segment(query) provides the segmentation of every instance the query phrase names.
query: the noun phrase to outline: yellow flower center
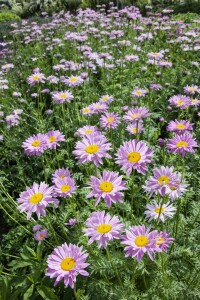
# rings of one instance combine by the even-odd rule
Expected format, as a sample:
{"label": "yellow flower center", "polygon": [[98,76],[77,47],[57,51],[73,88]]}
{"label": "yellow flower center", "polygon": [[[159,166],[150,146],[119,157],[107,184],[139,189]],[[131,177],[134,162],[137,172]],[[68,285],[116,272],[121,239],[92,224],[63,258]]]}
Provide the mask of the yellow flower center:
{"label": "yellow flower center", "polygon": [[75,260],[71,257],[66,257],[68,258],[63,259],[60,265],[62,270],[67,271],[71,271],[69,270],[75,269],[73,268],[77,265],[76,264]]}
{"label": "yellow flower center", "polygon": [[68,185],[64,185],[61,187],[61,191],[64,192],[68,192],[70,190],[70,186]]}
{"label": "yellow flower center", "polygon": [[60,99],[63,99],[67,98],[67,94],[65,93],[61,93],[59,96]]}
{"label": "yellow flower center", "polygon": [[136,91],[137,96],[138,95],[141,95],[143,93],[140,91]]}
{"label": "yellow flower center", "polygon": [[112,230],[112,226],[109,224],[103,224],[99,225],[96,229],[100,234],[104,234],[110,232]]}
{"label": "yellow flower center", "polygon": [[35,75],[31,78],[33,79],[31,80],[38,81],[40,77],[38,75]]}
{"label": "yellow flower center", "polygon": [[95,108],[100,109],[102,107],[99,105]]}
{"label": "yellow flower center", "polygon": [[106,96],[102,98],[103,101],[107,101],[109,98],[110,97]]}
{"label": "yellow flower center", "polygon": [[160,176],[158,180],[159,183],[162,184],[168,184],[170,180],[171,179],[167,176],[163,176],[165,175],[161,176]]}
{"label": "yellow flower center", "polygon": [[41,193],[39,192],[31,196],[29,200],[31,204],[37,204],[42,200],[44,195]]}
{"label": "yellow flower center", "polygon": [[36,147],[40,146],[41,142],[40,140],[36,140],[32,142],[32,146]]}
{"label": "yellow flower center", "polygon": [[137,237],[136,236],[135,243],[138,247],[143,247],[147,245],[149,241],[149,239],[145,236],[142,235]]}
{"label": "yellow flower center", "polygon": [[52,136],[48,138],[49,142],[52,143],[56,141],[56,137],[54,136]]}
{"label": "yellow flower center", "polygon": [[175,127],[178,129],[185,129],[186,127],[186,126],[182,124],[179,124]]}
{"label": "yellow flower center", "polygon": [[90,145],[85,148],[85,152],[86,152],[90,154],[94,154],[94,153],[98,152],[99,148],[96,144],[92,144],[94,145]]}
{"label": "yellow flower center", "polygon": [[65,178],[67,176],[63,175],[60,175],[59,178]]}
{"label": "yellow flower center", "polygon": [[128,161],[132,163],[136,163],[136,162],[140,161],[141,157],[140,153],[138,152],[130,152],[128,155],[127,160],[128,158]]}
{"label": "yellow flower center", "polygon": [[197,99],[193,99],[195,100],[192,100],[192,103],[196,104],[197,103]]}
{"label": "yellow flower center", "polygon": [[171,186],[168,187],[173,191],[173,190],[177,190],[177,187]]}
{"label": "yellow flower center", "polygon": [[83,111],[85,113],[89,112],[89,108],[84,108]]}
{"label": "yellow flower center", "polygon": [[92,130],[88,130],[90,129],[86,130],[85,129],[85,134],[91,134],[92,132]]}
{"label": "yellow flower center", "polygon": [[133,119],[137,118],[135,117],[140,117],[142,115],[138,113],[134,114],[130,117]]}
{"label": "yellow flower center", "polygon": [[40,234],[39,238],[40,237],[42,239],[45,237],[44,234]]}
{"label": "yellow flower center", "polygon": [[76,82],[78,79],[75,77],[73,77],[68,80],[71,82]]}
{"label": "yellow flower center", "polygon": [[177,103],[178,106],[181,106],[184,102],[182,100],[178,100]]}
{"label": "yellow flower center", "polygon": [[164,212],[164,208],[162,207],[163,208],[158,207],[157,208],[156,207],[154,211],[159,214],[163,213]]}
{"label": "yellow flower center", "polygon": [[133,133],[137,133],[137,128],[135,127],[132,129]]}
{"label": "yellow flower center", "polygon": [[160,245],[166,240],[162,237],[158,237],[156,240],[156,245]]}
{"label": "yellow flower center", "polygon": [[160,54],[158,53],[153,53],[154,56],[158,56]]}
{"label": "yellow flower center", "polygon": [[114,117],[109,117],[107,118],[108,122],[112,122],[114,119]]}
{"label": "yellow flower center", "polygon": [[100,190],[104,192],[111,192],[113,189],[113,184],[111,182],[106,181],[102,182],[99,186]]}
{"label": "yellow flower center", "polygon": [[196,88],[194,87],[188,87],[188,90],[191,91],[196,91]]}
{"label": "yellow flower center", "polygon": [[181,141],[177,143],[176,146],[176,147],[180,148],[183,147],[187,147],[188,145],[189,144],[185,141]]}

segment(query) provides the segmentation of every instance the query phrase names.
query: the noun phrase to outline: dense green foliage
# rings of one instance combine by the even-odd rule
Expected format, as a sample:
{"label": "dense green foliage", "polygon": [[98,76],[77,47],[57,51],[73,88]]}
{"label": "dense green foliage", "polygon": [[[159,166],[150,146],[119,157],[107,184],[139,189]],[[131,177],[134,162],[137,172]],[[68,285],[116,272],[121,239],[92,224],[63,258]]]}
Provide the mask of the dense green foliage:
{"label": "dense green foliage", "polygon": [[[200,170],[199,166],[200,152],[199,148],[183,157],[177,153],[169,153],[165,147],[168,140],[173,137],[173,133],[166,131],[170,121],[184,119],[194,124],[193,134],[199,145],[200,131],[199,106],[189,106],[186,110],[174,105],[168,110],[170,96],[184,94],[184,87],[194,85],[200,86],[198,42],[200,30],[199,22],[193,22],[198,16],[192,14],[172,16],[160,26],[156,15],[153,20],[153,24],[148,24],[148,18],[129,19],[125,16],[108,16],[104,13],[91,12],[87,15],[80,11],[77,16],[64,11],[50,18],[46,17],[15,24],[3,41],[12,52],[2,53],[0,80],[1,110],[4,114],[1,125],[3,138],[0,142],[1,161],[2,165],[0,181],[1,192],[0,199],[3,233],[0,251],[0,300],[73,300],[176,300],[200,300],[200,235],[199,231],[200,213],[199,201],[200,197]],[[97,241],[88,246],[88,238],[82,234],[86,220],[93,211],[104,211],[117,216],[126,228],[143,224],[153,230],[166,231],[175,239],[166,252],[156,253],[153,262],[146,254],[140,262],[133,258],[124,256],[124,247],[119,240],[109,241],[110,261],[104,248],[97,248]],[[55,209],[52,204],[46,209],[47,215],[37,219],[35,212],[28,221],[26,212],[21,213],[17,210],[19,194],[35,183],[45,182],[52,186],[52,174],[59,168],[68,168],[76,182],[77,190],[71,197],[60,197],[60,205]],[[169,201],[176,209],[176,214],[163,223],[155,221],[148,222],[144,214],[146,206],[154,199],[160,203],[162,197],[158,194],[151,197],[143,190],[155,167],[171,166],[181,174],[182,180],[188,184],[186,191],[173,201],[167,196],[164,201]],[[77,274],[77,288],[73,290],[62,281],[54,288],[54,280],[46,276],[47,258],[57,246],[65,242],[83,246],[89,255],[88,277]],[[111,159],[104,159],[103,164],[96,167],[92,162],[79,165],[72,152],[80,138],[75,134],[78,129],[88,125],[97,126],[112,144]],[[115,203],[109,208],[103,200],[95,207],[95,198],[87,199],[90,176],[98,176],[104,169],[120,173],[127,182],[122,203]],[[134,169],[129,177],[116,163],[115,154],[124,141],[129,141],[136,138],[146,143],[153,151],[153,162],[149,164],[147,174],[141,174]],[[46,150],[42,156],[27,156],[21,144],[28,138],[39,133],[46,133],[50,130],[60,130],[66,138],[56,150]],[[109,106],[109,111],[119,113],[121,124],[115,129],[104,130],[99,120],[101,114],[84,115],[81,110],[92,103],[97,103],[102,95],[112,95],[114,100]],[[133,99],[140,107],[146,106],[151,114],[144,122],[144,131],[136,135],[130,135],[126,129],[123,107],[134,108]],[[70,103],[57,104],[52,99],[52,92],[69,90],[74,96]],[[83,83],[76,87],[66,86],[62,81],[62,76],[78,76],[82,73],[88,73]],[[165,60],[173,64],[169,67],[162,67],[153,63],[148,63],[148,53],[164,53]],[[39,242],[34,239],[33,226],[38,223],[48,230],[49,238]],[[27,80],[37,67],[45,76],[45,81],[31,86]],[[22,110],[18,124],[10,127],[6,118],[18,109]],[[130,92],[139,87],[148,91],[146,97],[134,98]],[[139,60],[132,63],[126,59],[126,55],[138,55]],[[46,78],[53,75],[60,79],[56,85]],[[158,91],[150,88],[151,83],[160,84],[162,88]],[[72,218],[79,221],[73,226],[64,225]],[[112,31],[123,31],[123,36],[113,37]],[[111,58],[100,59],[102,53],[109,53]],[[165,139],[165,146],[161,147],[158,143],[159,138]],[[87,51],[81,49],[91,47],[92,56],[87,56]],[[147,38],[141,41],[137,39],[145,33]],[[84,41],[75,38],[87,35]],[[122,287],[118,280],[118,273],[122,282]]]}

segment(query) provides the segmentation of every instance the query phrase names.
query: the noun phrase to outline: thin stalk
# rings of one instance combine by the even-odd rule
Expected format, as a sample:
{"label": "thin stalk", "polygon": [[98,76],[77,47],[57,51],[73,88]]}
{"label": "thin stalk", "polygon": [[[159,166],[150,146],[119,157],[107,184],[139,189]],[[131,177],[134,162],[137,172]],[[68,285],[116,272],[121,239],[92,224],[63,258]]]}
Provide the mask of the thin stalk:
{"label": "thin stalk", "polygon": [[111,257],[109,251],[107,246],[106,251],[108,259],[109,260],[114,271],[115,272],[119,282],[122,287],[123,285],[121,279],[117,270],[114,266],[112,262]]}

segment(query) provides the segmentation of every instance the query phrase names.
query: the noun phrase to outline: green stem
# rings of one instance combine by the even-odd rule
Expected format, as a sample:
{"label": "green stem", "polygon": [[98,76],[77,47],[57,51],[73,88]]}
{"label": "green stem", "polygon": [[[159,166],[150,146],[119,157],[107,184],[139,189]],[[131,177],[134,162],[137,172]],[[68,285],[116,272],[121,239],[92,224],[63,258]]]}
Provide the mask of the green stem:
{"label": "green stem", "polygon": [[108,259],[109,260],[114,271],[115,272],[119,282],[122,287],[123,285],[121,279],[117,270],[114,266],[112,261],[111,258],[108,248],[107,246],[106,251]]}

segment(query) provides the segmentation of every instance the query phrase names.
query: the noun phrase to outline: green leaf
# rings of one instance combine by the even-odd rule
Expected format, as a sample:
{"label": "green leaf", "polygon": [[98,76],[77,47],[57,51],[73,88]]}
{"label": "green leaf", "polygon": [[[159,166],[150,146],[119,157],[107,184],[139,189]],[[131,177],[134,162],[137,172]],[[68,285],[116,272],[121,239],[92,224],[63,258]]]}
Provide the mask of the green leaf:
{"label": "green leaf", "polygon": [[33,292],[34,288],[34,284],[32,284],[27,290],[24,294],[23,299],[24,300],[29,300]]}
{"label": "green leaf", "polygon": [[21,261],[17,262],[18,261],[12,261],[9,265],[13,267],[12,269],[16,269],[21,268],[32,265],[32,262]]}
{"label": "green leaf", "polygon": [[37,290],[39,294],[44,298],[42,299],[49,300],[59,300],[59,299],[54,293],[52,289],[45,286],[41,286],[37,287]]}

